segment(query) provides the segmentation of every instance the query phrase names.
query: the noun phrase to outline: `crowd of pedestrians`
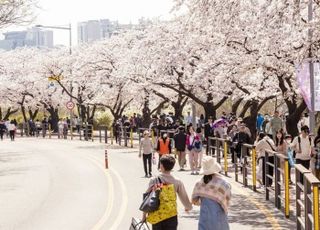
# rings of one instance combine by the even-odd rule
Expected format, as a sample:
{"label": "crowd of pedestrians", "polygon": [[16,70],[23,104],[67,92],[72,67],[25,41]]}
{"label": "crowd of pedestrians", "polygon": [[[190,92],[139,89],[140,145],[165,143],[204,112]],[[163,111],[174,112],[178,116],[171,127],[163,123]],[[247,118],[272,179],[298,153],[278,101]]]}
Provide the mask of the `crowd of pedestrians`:
{"label": "crowd of pedestrians", "polygon": [[13,140],[14,142],[15,138],[17,124],[16,120],[1,120],[0,123],[0,136],[1,142],[4,138],[4,136],[6,136],[10,138],[12,142]]}
{"label": "crowd of pedestrians", "polygon": [[[209,116],[206,123],[203,114],[193,126],[192,119],[189,112],[183,121],[173,119],[169,116],[158,118],[154,117],[148,131],[145,131],[140,147],[144,155],[144,166],[146,177],[151,176],[152,161],[155,163],[155,152],[159,155],[158,167],[160,175],[165,183],[175,183],[179,187],[176,191],[186,210],[190,210],[190,203],[201,206],[199,222],[199,229],[229,229],[227,218],[227,212],[231,195],[231,187],[219,173],[221,169],[220,165],[210,156],[215,154],[209,146],[208,142],[214,137],[228,139],[230,143],[230,150],[233,164],[237,158],[241,161],[242,155],[241,148],[242,144],[251,144],[255,146],[257,153],[257,180],[261,187],[272,186],[273,181],[269,176],[265,182],[266,175],[265,168],[265,162],[274,163],[275,158],[272,152],[288,156],[292,161],[309,169],[320,179],[320,127],[315,138],[312,136],[308,127],[308,117],[305,113],[297,125],[300,132],[298,136],[294,137],[287,133],[285,117],[276,110],[273,116],[258,114],[256,122],[256,133],[251,133],[251,129],[247,125],[242,118],[238,118],[231,114],[223,114],[220,118],[215,120]],[[188,165],[191,175],[203,174],[203,178],[196,184],[190,202],[186,197],[185,189],[178,180],[170,174],[176,157],[180,171],[185,171]],[[153,229],[177,229],[177,219],[176,215],[153,225]],[[156,184],[153,177],[149,185],[149,189]],[[269,175],[272,176],[274,169],[269,165]],[[284,160],[280,161],[280,168],[284,170]],[[163,166],[167,160],[171,162],[169,167]],[[155,137],[155,144],[151,140],[152,132]],[[289,173],[290,185],[293,183]],[[268,150],[268,159],[266,159],[266,150]],[[289,165],[289,169],[293,167],[294,163]],[[223,192],[220,198],[218,191]],[[149,144],[144,144],[147,139]],[[149,168],[147,172],[147,161]],[[174,153],[174,158],[170,153]],[[166,179],[170,175],[170,180]],[[282,175],[282,184],[284,180]]]}

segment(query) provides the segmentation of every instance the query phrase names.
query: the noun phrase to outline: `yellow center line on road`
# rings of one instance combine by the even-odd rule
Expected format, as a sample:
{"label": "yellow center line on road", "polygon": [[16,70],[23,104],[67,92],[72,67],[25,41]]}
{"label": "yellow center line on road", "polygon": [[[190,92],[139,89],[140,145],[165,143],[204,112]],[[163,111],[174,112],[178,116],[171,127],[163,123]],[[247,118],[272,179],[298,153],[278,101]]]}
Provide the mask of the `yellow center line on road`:
{"label": "yellow center line on road", "polygon": [[97,230],[101,229],[106,222],[110,216],[113,208],[114,194],[114,186],[112,178],[109,172],[105,170],[105,169],[97,159],[89,157],[86,157],[86,159],[90,160],[92,163],[100,169],[101,169],[107,179],[108,189],[107,206],[102,217],[100,219],[91,229],[92,230]]}
{"label": "yellow center line on road", "polygon": [[[108,198],[108,202],[110,200],[113,202],[107,204],[107,207],[105,212],[101,219],[99,221],[91,230],[98,230],[102,228],[103,226],[107,221],[110,216],[113,207],[114,193],[114,186],[112,178],[110,174],[102,165],[100,160],[94,157],[91,157],[87,156],[86,158],[89,160],[101,169],[104,173],[108,179],[108,184],[110,184],[111,185],[109,194]],[[117,180],[120,184],[121,189],[122,193],[122,200],[121,204],[117,218],[113,221],[113,225],[109,228],[107,229],[112,230],[117,230],[122,220],[125,215],[128,203],[128,196],[126,187],[121,177],[117,171],[112,168],[107,169],[114,174]],[[111,193],[111,198],[110,196]]]}
{"label": "yellow center line on road", "polygon": [[278,230],[283,229],[280,225],[278,221],[265,205],[262,204],[254,198],[247,192],[238,188],[235,185],[234,187],[233,185],[232,190],[236,190],[237,192],[246,196],[247,196],[247,199],[252,203],[259,209],[260,209],[262,213],[266,216],[266,218],[270,224],[271,224],[273,229]]}
{"label": "yellow center line on road", "polygon": [[114,173],[117,178],[117,179],[120,184],[120,185],[122,192],[122,202],[120,208],[119,213],[116,219],[110,229],[111,230],[117,230],[121,222],[124,217],[127,210],[128,200],[128,196],[127,192],[126,187],[121,177],[118,173],[118,172],[111,168],[112,172]]}

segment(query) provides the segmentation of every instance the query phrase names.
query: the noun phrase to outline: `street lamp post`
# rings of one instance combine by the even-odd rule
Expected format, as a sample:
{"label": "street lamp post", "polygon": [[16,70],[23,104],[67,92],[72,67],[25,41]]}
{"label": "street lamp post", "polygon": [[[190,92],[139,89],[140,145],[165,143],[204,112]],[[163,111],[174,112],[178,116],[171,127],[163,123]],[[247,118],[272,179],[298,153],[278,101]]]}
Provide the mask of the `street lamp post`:
{"label": "street lamp post", "polygon": [[[314,133],[315,131],[315,94],[314,75],[314,64],[312,58],[312,48],[310,45],[309,58],[310,58],[309,63],[310,84],[310,90],[311,104],[311,108],[309,112],[310,118],[310,124],[309,124],[311,132]],[[313,0],[309,0],[308,7],[308,20],[310,23],[313,19]],[[312,41],[313,32],[312,29],[309,29],[308,33],[310,44]]]}
{"label": "street lamp post", "polygon": [[[51,26],[37,25],[34,27],[41,28],[55,29],[60,30],[68,30],[69,32],[69,54],[72,55],[72,29],[71,24],[70,22],[68,26]],[[73,139],[73,129],[72,127],[73,111],[74,110],[70,109],[70,131],[71,139]],[[70,94],[72,94],[72,79],[70,82]],[[70,100],[72,103],[72,96],[70,96]],[[72,69],[70,69],[70,73],[72,74]]]}

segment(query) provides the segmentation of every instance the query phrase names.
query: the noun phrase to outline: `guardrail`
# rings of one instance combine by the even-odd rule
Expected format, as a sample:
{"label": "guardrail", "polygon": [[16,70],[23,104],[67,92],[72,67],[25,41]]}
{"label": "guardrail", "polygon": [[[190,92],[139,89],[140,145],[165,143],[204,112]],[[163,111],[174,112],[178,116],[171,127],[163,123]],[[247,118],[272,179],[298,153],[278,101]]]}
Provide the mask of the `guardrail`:
{"label": "guardrail", "polygon": [[[288,157],[271,150],[265,150],[265,165],[264,163],[265,171],[265,197],[268,201],[270,197],[270,193],[274,194],[274,203],[276,207],[280,210],[282,210],[282,201],[284,204],[284,213],[287,219],[290,217],[290,202],[289,179],[289,166]],[[273,190],[271,186],[273,180],[275,186]],[[284,190],[284,194],[282,194],[282,187]],[[281,177],[283,178],[281,181]]]}
{"label": "guardrail", "polygon": [[[256,184],[257,179],[256,174],[256,153],[255,146],[248,144],[241,144],[241,150],[240,159],[235,152],[234,156],[235,176],[235,180],[240,183],[241,183],[246,187],[248,187],[250,178],[249,175],[251,175],[252,185],[251,183],[251,187],[255,192],[257,187]],[[242,175],[242,181],[239,180],[239,173],[243,174]],[[249,173],[250,171],[251,169],[251,174]]]}
{"label": "guardrail", "polygon": [[297,229],[300,230],[302,229],[307,230],[315,229],[313,230],[319,230],[319,190],[320,182],[311,172],[302,166],[303,165],[297,164],[299,165],[295,165],[296,173],[296,213],[297,217],[296,219]]}
{"label": "guardrail", "polygon": [[[224,172],[227,177],[228,173],[228,145],[229,141],[226,139],[219,138],[213,137],[209,137],[209,141],[208,139],[209,144],[213,144],[214,143],[216,145],[209,145],[209,149],[214,150],[212,151],[216,153],[217,162],[222,165]],[[212,152],[211,150],[210,152]]]}
{"label": "guardrail", "polygon": [[[100,142],[108,143],[108,130],[107,126],[98,126],[96,130],[98,134],[94,132],[93,126],[90,124],[84,124],[78,128],[79,127],[73,127],[72,130],[75,131],[71,133],[70,126],[62,129],[58,129],[56,133],[53,131],[50,124],[44,124],[42,123],[40,127],[36,127],[35,129],[30,129],[29,124],[20,124],[18,127],[19,132],[16,133],[16,135],[20,135],[22,137],[26,136],[27,137],[40,137],[47,138],[51,139],[51,138],[55,137],[59,139],[68,139],[70,136],[72,141],[73,138],[79,138],[79,140],[84,140],[88,141],[90,140],[94,141],[95,138],[98,138]],[[113,144],[112,128],[110,132],[111,143]]]}

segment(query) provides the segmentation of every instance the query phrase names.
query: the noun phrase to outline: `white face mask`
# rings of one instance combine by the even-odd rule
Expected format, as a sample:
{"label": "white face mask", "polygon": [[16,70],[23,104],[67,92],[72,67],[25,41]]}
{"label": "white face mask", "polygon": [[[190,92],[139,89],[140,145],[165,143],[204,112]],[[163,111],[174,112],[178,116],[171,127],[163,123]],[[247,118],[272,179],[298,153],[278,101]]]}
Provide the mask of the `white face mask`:
{"label": "white face mask", "polygon": [[167,138],[167,134],[165,134],[164,133],[163,138]]}

